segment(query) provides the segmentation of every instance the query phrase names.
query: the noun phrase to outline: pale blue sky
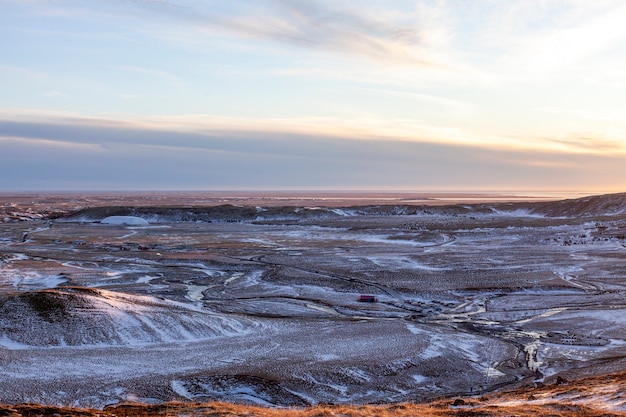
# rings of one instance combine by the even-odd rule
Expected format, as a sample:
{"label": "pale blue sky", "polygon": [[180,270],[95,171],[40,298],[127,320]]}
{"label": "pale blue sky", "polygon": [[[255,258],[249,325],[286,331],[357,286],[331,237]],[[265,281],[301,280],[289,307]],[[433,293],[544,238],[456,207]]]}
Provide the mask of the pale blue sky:
{"label": "pale blue sky", "polygon": [[626,4],[620,0],[332,1],[262,0],[234,1],[140,0],[0,0],[0,190],[33,189],[343,189],[623,191],[626,186],[626,107]]}

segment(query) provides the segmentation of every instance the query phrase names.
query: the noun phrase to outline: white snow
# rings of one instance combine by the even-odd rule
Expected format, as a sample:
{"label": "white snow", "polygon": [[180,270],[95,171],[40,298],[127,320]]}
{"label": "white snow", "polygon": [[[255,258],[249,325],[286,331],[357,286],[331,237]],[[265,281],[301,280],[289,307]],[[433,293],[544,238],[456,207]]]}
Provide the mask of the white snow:
{"label": "white snow", "polygon": [[239,272],[238,272],[236,273],[235,273],[229,278],[224,281],[224,285],[227,285],[233,282],[242,276],[243,276],[243,273]]}
{"label": "white snow", "polygon": [[545,312],[529,318],[520,320],[513,322],[516,324],[523,324],[542,318],[546,318],[563,312],[569,309],[568,307],[559,307],[557,308],[553,308]]}
{"label": "white snow", "polygon": [[398,239],[391,239],[390,240],[388,236],[373,235],[369,236],[362,236],[357,239],[363,241],[370,243],[380,243],[388,245],[402,245],[419,247],[420,246],[429,246],[421,242],[417,242],[412,240]]}
{"label": "white snow", "polygon": [[418,335],[427,333],[426,332],[426,331],[412,324],[408,323],[407,322],[406,326],[409,331],[413,334]]}
{"label": "white snow", "polygon": [[416,375],[412,375],[413,380],[418,384],[423,384],[428,378],[422,375],[418,375],[420,374]]}
{"label": "white snow", "polygon": [[119,237],[118,239],[126,239],[132,236],[137,234],[138,233],[137,230],[131,230],[130,233],[124,235]]}
{"label": "white snow", "polygon": [[319,311],[330,314],[330,315],[341,316],[336,310],[330,307],[322,305],[316,304],[308,303],[307,302],[306,307]]}
{"label": "white snow", "polygon": [[330,209],[330,211],[338,215],[345,217],[349,216],[353,216],[356,214],[352,211],[348,211],[340,209]]}
{"label": "white snow", "polygon": [[545,216],[541,214],[533,213],[526,209],[504,210],[500,210],[490,207],[493,213],[504,216],[517,217],[541,218],[545,218]]}
{"label": "white snow", "polygon": [[538,350],[542,345],[539,341],[535,341],[523,347],[526,353],[527,363],[529,370],[534,371],[539,370],[543,363],[541,359]]}
{"label": "white snow", "polygon": [[[476,227],[457,229],[452,221],[443,233],[424,233],[431,219],[406,219],[413,224],[381,228],[321,227],[307,224],[229,225],[206,224],[206,231],[185,225],[159,233],[147,233],[147,220],[129,216],[113,216],[103,224],[124,225],[110,230],[97,225],[74,227],[78,234],[58,234],[60,259],[52,258],[52,232],[36,236],[27,244],[5,239],[8,246],[27,252],[30,256],[5,254],[0,265],[0,282],[8,292],[58,287],[71,275],[73,290],[61,289],[58,294],[84,297],[67,311],[75,330],[32,316],[0,328],[0,350],[10,357],[1,373],[15,386],[30,377],[38,390],[22,397],[51,402],[66,398],[101,404],[135,391],[126,380],[147,380],[156,374],[166,384],[163,390],[190,399],[211,396],[264,403],[276,401],[254,382],[199,385],[197,375],[218,375],[255,367],[273,376],[314,374],[311,383],[290,386],[298,396],[313,402],[401,400],[418,393],[448,393],[449,377],[436,372],[450,365],[463,368],[459,383],[493,385],[505,380],[497,365],[517,354],[515,346],[524,345],[530,368],[548,376],[588,361],[623,356],[626,346],[623,328],[626,321],[622,276],[623,248],[614,242],[599,243],[595,223],[542,226],[540,221],[518,222],[509,227],[488,227],[492,219],[504,224],[505,216],[523,216],[529,213],[504,211],[486,215]],[[131,239],[154,243],[166,257],[156,260],[151,252],[122,254],[104,245],[107,239]],[[558,323],[582,338],[601,337],[608,345],[570,345],[544,335]],[[94,376],[109,385],[71,398],[74,387],[48,389],[60,378],[88,381]],[[374,305],[357,304],[359,281],[390,290]],[[465,324],[484,330],[497,329],[492,338],[466,330]],[[206,261],[195,260],[187,247],[206,250]],[[73,256],[69,242],[78,250],[99,249],[88,256]],[[333,224],[355,225],[354,219],[330,216]],[[79,287],[109,286],[113,291],[98,290],[81,293]],[[387,365],[399,375],[381,376],[378,367]],[[481,290],[483,272],[489,270],[485,283],[496,290]],[[576,246],[563,246],[563,239],[576,240]],[[356,279],[352,285],[339,278],[350,275]],[[341,216],[354,214],[337,208],[335,213]],[[19,296],[20,309],[29,306]],[[506,291],[496,289],[504,281]],[[606,227],[619,229],[621,222]],[[468,280],[455,288],[458,279]],[[430,272],[451,270],[454,274]],[[44,244],[36,248],[39,236]]]}
{"label": "white snow", "polygon": [[68,280],[57,275],[41,275],[35,272],[23,272],[13,280],[13,286],[18,289],[24,289],[25,286],[30,290],[55,288],[64,283]]}
{"label": "white snow", "polygon": [[394,270],[398,269],[405,270],[418,270],[439,271],[443,271],[449,269],[441,267],[431,266],[416,261],[406,256],[390,255],[388,256],[368,256],[367,259],[376,265]]}
{"label": "white snow", "polygon": [[32,348],[31,346],[25,345],[14,341],[9,338],[5,335],[3,335],[0,339],[0,348],[4,348],[10,350],[19,350]]}
{"label": "white snow", "polygon": [[355,379],[360,382],[367,382],[372,380],[372,378],[368,373],[361,369],[357,368],[349,368],[347,369],[343,369],[343,370],[346,374],[347,375]]}
{"label": "white snow", "polygon": [[157,279],[160,277],[145,275],[144,276],[137,278],[136,284],[147,284],[151,282],[152,280]]}
{"label": "white snow", "polygon": [[187,294],[186,298],[187,298],[193,301],[199,301],[203,299],[204,297],[203,291],[207,290],[210,287],[206,286],[188,285],[187,288]]}
{"label": "white snow", "polygon": [[171,382],[171,387],[174,392],[179,395],[183,397],[188,399],[192,399],[194,395],[190,393],[185,387],[184,382],[178,380],[174,380],[172,381]]}
{"label": "white snow", "polygon": [[139,217],[133,216],[109,216],[102,220],[100,224],[117,225],[148,225],[149,223],[144,219]]}

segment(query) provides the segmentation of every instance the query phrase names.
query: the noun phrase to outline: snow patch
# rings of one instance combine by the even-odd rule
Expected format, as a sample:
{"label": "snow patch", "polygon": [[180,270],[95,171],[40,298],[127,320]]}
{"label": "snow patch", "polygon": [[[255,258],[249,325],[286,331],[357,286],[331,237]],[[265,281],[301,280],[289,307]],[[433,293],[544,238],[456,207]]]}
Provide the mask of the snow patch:
{"label": "snow patch", "polygon": [[104,219],[100,222],[101,224],[116,225],[150,225],[145,219],[139,217],[133,216],[109,216]]}
{"label": "snow patch", "polygon": [[157,279],[160,277],[145,275],[144,276],[137,278],[136,283],[139,284],[149,284],[152,280]]}
{"label": "snow patch", "polygon": [[446,268],[431,266],[421,263],[407,257],[395,255],[397,256],[368,256],[367,259],[378,266],[395,270],[399,269],[404,270],[416,270],[439,271],[444,271]]}
{"label": "snow patch", "polygon": [[330,361],[339,359],[339,356],[338,356],[334,354],[320,354],[322,355],[317,355],[317,359],[321,361]]}
{"label": "snow patch", "polygon": [[10,350],[19,350],[28,349],[32,347],[12,340],[5,335],[3,335],[0,339],[0,348],[4,348]]}
{"label": "snow patch", "polygon": [[346,217],[355,215],[354,211],[348,211],[341,209],[330,209],[330,211],[340,216]]}
{"label": "snow patch", "polygon": [[420,374],[416,375],[412,375],[413,380],[418,384],[422,384],[427,381],[428,378],[422,375],[418,375]]}
{"label": "snow patch", "polygon": [[68,280],[57,275],[41,275],[35,272],[28,272],[16,278],[13,282],[13,286],[18,289],[25,289],[24,286],[29,290],[35,290],[55,288],[64,283]]}
{"label": "snow patch", "polygon": [[187,298],[193,301],[198,301],[203,300],[204,296],[203,292],[209,288],[208,286],[187,285],[187,294],[186,298]]}
{"label": "snow patch", "polygon": [[409,323],[406,326],[410,333],[417,335],[423,334],[427,332],[426,331],[422,329],[421,329],[414,325]]}
{"label": "snow patch", "polygon": [[506,210],[499,210],[492,207],[491,206],[491,210],[496,214],[504,216],[517,217],[543,218],[547,217],[546,216],[538,213],[534,213],[526,209]]}
{"label": "snow patch", "polygon": [[193,394],[192,394],[186,389],[183,381],[176,380],[172,380],[174,381],[171,381],[171,387],[174,392],[179,395],[183,397],[188,399],[192,399],[193,398]]}

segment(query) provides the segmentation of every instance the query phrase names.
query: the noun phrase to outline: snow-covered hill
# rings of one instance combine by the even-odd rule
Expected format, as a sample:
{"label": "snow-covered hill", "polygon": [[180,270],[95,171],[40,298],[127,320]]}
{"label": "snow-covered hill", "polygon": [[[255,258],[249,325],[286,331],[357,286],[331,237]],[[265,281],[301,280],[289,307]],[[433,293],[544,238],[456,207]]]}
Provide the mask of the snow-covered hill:
{"label": "snow-covered hill", "polygon": [[229,335],[245,334],[253,324],[249,321],[217,315],[189,305],[147,296],[142,296],[89,288],[63,288],[19,293],[1,297],[0,302],[0,347],[8,348],[34,346],[47,346],[140,345],[175,342],[195,341]]}

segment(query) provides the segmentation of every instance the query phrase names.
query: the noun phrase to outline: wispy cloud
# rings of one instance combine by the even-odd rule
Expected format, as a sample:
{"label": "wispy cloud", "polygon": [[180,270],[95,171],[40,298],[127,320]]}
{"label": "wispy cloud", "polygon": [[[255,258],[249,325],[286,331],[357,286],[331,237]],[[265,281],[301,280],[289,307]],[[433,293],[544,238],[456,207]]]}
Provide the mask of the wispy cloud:
{"label": "wispy cloud", "polygon": [[526,46],[527,50],[528,67],[531,71],[542,72],[560,70],[564,68],[569,68],[579,62],[587,61],[613,45],[622,42],[626,39],[626,27],[624,23],[626,16],[626,5],[609,11],[604,14],[578,22],[574,25],[560,28],[540,35],[534,34]]}
{"label": "wispy cloud", "polygon": [[427,36],[424,29],[415,23],[411,25],[387,20],[354,8],[337,8],[321,2],[307,2],[295,0],[274,1],[276,13],[269,13],[262,16],[247,16],[240,18],[224,20],[225,26],[245,34],[291,44],[302,47],[331,50],[353,54],[359,54],[377,59],[388,59],[430,66],[436,64],[427,56],[422,56],[419,52],[427,47]]}
{"label": "wispy cloud", "polygon": [[400,91],[396,89],[372,88],[363,88],[364,91],[368,91],[376,95],[380,94],[406,98],[413,100],[434,104],[441,105],[454,110],[469,110],[475,106],[473,103],[471,103],[442,96],[431,94],[421,93],[409,91]]}
{"label": "wispy cloud", "polygon": [[605,122],[618,122],[622,123],[626,126],[626,108],[610,108],[603,111],[579,110],[575,110],[551,108],[537,108],[536,111],[560,115],[567,115],[585,119],[587,120]]}
{"label": "wispy cloud", "polygon": [[71,140],[47,139],[42,139],[25,136],[8,136],[0,135],[0,143],[3,143],[7,147],[17,145],[31,147],[40,151],[46,148],[56,148],[68,150],[87,151],[91,152],[96,151],[102,151],[102,146],[98,144],[86,143],[77,143]]}
{"label": "wispy cloud", "polygon": [[167,71],[148,67],[131,66],[125,65],[127,66],[114,66],[111,68],[118,70],[140,75],[146,77],[152,77],[160,80],[161,81],[167,81],[167,82],[180,84],[182,81],[179,77],[172,73]]}
{"label": "wispy cloud", "polygon": [[603,153],[601,154],[614,153],[623,154],[626,150],[626,145],[624,141],[626,137],[623,136],[621,141],[605,136],[607,135],[597,136],[587,136],[573,135],[566,138],[553,138],[548,140],[556,144],[561,145],[566,148],[576,150],[582,153]]}
{"label": "wispy cloud", "polygon": [[490,57],[490,65],[484,69],[493,73],[493,77],[502,79],[534,77],[569,74],[570,76],[581,77],[583,73],[593,73],[598,70],[597,65],[607,57],[598,59],[600,54],[621,43],[626,39],[626,29],[623,24],[626,14],[626,7],[622,1],[572,1],[564,2],[537,0],[529,0],[522,2],[504,2],[481,15],[483,25],[475,34],[471,44],[481,41],[486,55]]}
{"label": "wispy cloud", "polygon": [[360,3],[352,3],[321,1],[313,2],[301,0],[268,0],[251,3],[234,1],[230,7],[213,3],[207,7],[190,6],[186,7],[148,7],[148,12],[164,14],[171,21],[177,21],[188,29],[194,27],[204,33],[219,36],[228,36],[275,43],[305,49],[340,53],[348,55],[365,57],[390,64],[407,64],[430,67],[443,65],[435,56],[447,36],[445,27],[433,25],[429,20],[434,18],[434,14],[422,17],[415,9],[402,13],[389,13],[390,7],[365,7]]}
{"label": "wispy cloud", "polygon": [[64,97],[67,95],[57,90],[52,90],[44,93],[43,94],[44,96],[51,97]]}
{"label": "wispy cloud", "polygon": [[[585,70],[576,76],[591,77],[604,66],[600,63],[590,63],[591,58],[624,40],[626,32],[623,22],[626,17],[626,7],[618,1],[594,2],[579,1],[567,2],[546,2],[542,0],[502,4],[452,3],[444,1],[403,3],[396,7],[371,2],[282,0],[261,0],[252,3],[233,1],[226,7],[218,2],[206,6],[170,7],[163,5],[146,7],[139,18],[150,20],[153,12],[166,17],[162,20],[184,27],[187,41],[200,43],[217,38],[246,39],[250,48],[278,46],[274,52],[287,46],[311,53],[333,54],[347,59],[364,58],[385,68],[396,67],[395,72],[381,76],[359,60],[346,68],[335,64],[329,69],[317,61],[307,67],[280,70],[297,74],[327,75],[333,77],[383,83],[432,82],[448,84],[467,84],[517,81],[562,71],[579,72],[572,65],[583,62]],[[156,36],[177,36],[174,31],[151,32]],[[419,69],[410,73],[403,73],[404,68]],[[470,18],[477,22],[468,24]]]}

